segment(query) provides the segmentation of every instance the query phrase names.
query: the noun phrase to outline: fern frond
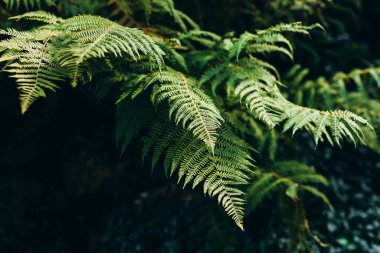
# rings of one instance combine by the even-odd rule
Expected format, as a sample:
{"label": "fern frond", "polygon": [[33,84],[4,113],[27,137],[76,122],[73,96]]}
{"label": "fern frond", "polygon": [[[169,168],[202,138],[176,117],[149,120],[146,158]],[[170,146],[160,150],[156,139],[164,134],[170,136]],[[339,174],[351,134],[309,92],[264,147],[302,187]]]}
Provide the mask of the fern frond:
{"label": "fern frond", "polygon": [[159,66],[163,63],[162,57],[163,51],[153,42],[151,38],[137,29],[124,27],[111,21],[100,17],[87,15],[73,17],[68,19],[60,25],[60,29],[64,31],[74,41],[69,41],[70,46],[66,49],[61,51],[59,56],[62,66],[70,68],[74,70],[73,74],[72,72],[74,85],[76,83],[77,73],[82,63],[92,58],[103,58],[109,54],[119,57],[126,55],[136,60],[140,58],[140,54],[152,56]]}
{"label": "fern frond", "polygon": [[277,81],[275,76],[267,69],[267,65],[264,65],[254,59],[244,59],[234,64],[230,63],[225,65],[220,65],[205,72],[201,80],[201,84],[210,83],[212,92],[215,94],[218,87],[224,84],[226,85],[227,95],[239,97],[241,101],[245,104],[250,111],[256,113],[254,114],[271,128],[277,124],[279,111],[280,113],[282,108],[278,108],[271,98],[273,93],[273,89],[276,85]]}
{"label": "fern frond", "polygon": [[14,16],[10,18],[9,19],[18,21],[23,19],[27,20],[31,20],[38,21],[49,24],[58,24],[64,22],[64,19],[58,17],[50,13],[43,11],[37,11],[33,12],[28,12],[20,15]]}
{"label": "fern frond", "polygon": [[[38,37],[36,33],[19,33],[12,30],[9,30],[2,33],[13,36],[14,37],[7,40],[0,41],[0,48],[3,48],[7,50],[0,58],[0,62],[8,62],[4,71],[11,73],[11,77],[16,79],[20,92],[21,112],[24,113],[37,98],[46,96],[45,91],[50,90],[54,91],[59,88],[55,83],[62,80],[65,78],[65,73],[59,66],[55,60],[53,55],[55,50],[56,49],[49,44],[50,40],[57,34],[55,32],[43,31],[42,37]],[[31,36],[36,36],[35,41],[31,41]]]}
{"label": "fern frond", "polygon": [[196,81],[188,78],[179,72],[170,72],[166,71],[161,73],[157,73],[151,76],[147,82],[151,84],[158,83],[154,88],[151,96],[153,104],[158,104],[165,100],[169,102],[170,109],[169,112],[170,117],[173,116],[176,124],[180,124],[186,129],[192,132],[195,137],[202,140],[213,152],[218,135],[217,134],[217,129],[221,126],[223,119],[218,110],[211,99],[201,90],[196,87]]}
{"label": "fern frond", "polygon": [[[333,210],[332,206],[326,195],[313,186],[308,184],[312,184],[328,186],[328,182],[326,178],[316,172],[314,168],[302,163],[295,161],[285,161],[281,162],[277,162],[271,165],[268,170],[261,170],[256,173],[256,178],[247,190],[247,210],[250,211],[256,207],[266,198],[270,197],[275,192],[281,191],[286,192],[290,198],[298,198],[297,191],[306,191],[310,193],[314,196],[321,199]],[[291,189],[291,194],[288,190]]]}
{"label": "fern frond", "polygon": [[221,64],[205,72],[201,80],[201,84],[210,84],[211,90],[215,95],[217,89],[222,85],[226,85],[227,95],[233,90],[233,95],[238,97],[256,117],[272,128],[276,125],[282,122],[284,123],[283,132],[292,129],[293,134],[299,130],[303,129],[312,133],[316,144],[320,141],[326,139],[333,145],[334,143],[340,146],[342,141],[346,139],[350,140],[355,144],[358,142],[364,143],[364,136],[360,126],[370,126],[369,122],[363,118],[349,111],[344,110],[330,111],[322,111],[296,105],[284,98],[277,85],[279,83],[276,78],[270,71],[267,66],[262,64],[254,58],[245,58],[236,63]]}
{"label": "fern frond", "polygon": [[341,147],[341,141],[345,139],[351,140],[355,145],[358,141],[364,144],[364,136],[360,124],[366,126],[370,126],[367,120],[351,112],[342,110],[332,111],[320,111],[287,103],[283,106],[286,108],[280,119],[285,122],[283,131],[287,131],[289,129],[293,128],[293,134],[299,129],[303,128],[312,133],[316,144],[320,141],[324,141],[324,137],[332,144],[334,143]]}
{"label": "fern frond", "polygon": [[243,192],[236,188],[237,185],[246,184],[248,179],[247,173],[251,173],[252,161],[249,154],[250,147],[243,141],[237,137],[226,127],[221,128],[218,133],[219,137],[215,146],[215,152],[211,153],[206,145],[199,140],[193,137],[192,133],[164,123],[157,124],[153,126],[145,145],[144,150],[153,150],[153,160],[155,165],[160,157],[164,157],[166,166],[171,166],[171,173],[178,171],[179,181],[184,180],[184,187],[191,182],[193,188],[203,182],[203,187],[204,193],[212,197],[217,197],[218,201],[241,229],[243,229],[244,201],[242,198]]}
{"label": "fern frond", "polygon": [[160,47],[154,43],[152,39],[139,30],[121,26],[104,18],[88,15],[76,16],[66,20],[42,11],[28,13],[14,17],[17,21],[22,19],[42,21],[47,24],[28,31],[17,31],[13,29],[1,30],[0,34],[11,37],[0,41],[0,50],[2,54],[0,61],[6,62],[7,71],[13,73],[13,77],[17,79],[21,91],[22,109],[23,114],[33,101],[39,97],[45,96],[45,89],[55,90],[57,87],[55,82],[66,78],[70,78],[74,87],[80,81],[92,78],[88,60],[96,58],[104,58],[111,54],[116,57],[127,56],[136,61],[144,56],[148,56],[160,67],[163,63],[162,55],[164,54]]}
{"label": "fern frond", "polygon": [[283,36],[283,33],[291,32],[292,33],[299,33],[309,35],[309,31],[317,27],[322,28],[319,24],[317,24],[310,26],[305,26],[298,22],[295,23],[285,24],[279,24],[275,26],[268,28],[264,30],[258,30],[255,34],[246,32],[240,36],[240,38],[235,41],[233,45],[229,50],[229,57],[238,59],[240,54],[243,52],[250,54],[261,53],[265,53],[278,52],[282,53],[293,59],[293,49],[291,44],[289,40]]}

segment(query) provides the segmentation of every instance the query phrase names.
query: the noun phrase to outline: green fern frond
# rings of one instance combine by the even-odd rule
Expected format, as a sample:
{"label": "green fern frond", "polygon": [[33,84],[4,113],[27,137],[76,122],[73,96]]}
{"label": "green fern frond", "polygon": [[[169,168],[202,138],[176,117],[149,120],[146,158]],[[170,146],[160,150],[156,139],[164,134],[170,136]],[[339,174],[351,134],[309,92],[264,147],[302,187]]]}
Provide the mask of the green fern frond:
{"label": "green fern frond", "polygon": [[296,105],[284,98],[277,86],[279,83],[269,69],[254,58],[244,58],[236,63],[221,64],[204,73],[200,83],[210,85],[212,93],[215,94],[217,89],[222,85],[226,85],[227,95],[234,91],[233,95],[238,97],[256,117],[272,128],[282,122],[284,123],[283,132],[292,129],[293,136],[298,130],[303,129],[312,133],[316,144],[325,139],[333,145],[335,142],[339,147],[344,139],[350,140],[356,145],[357,142],[364,143],[364,136],[360,126],[370,126],[369,122],[363,118],[349,111],[340,110],[334,111],[322,111]]}
{"label": "green fern frond", "polygon": [[65,32],[70,39],[68,48],[60,52],[60,61],[62,66],[74,69],[73,76],[73,83],[76,84],[77,73],[82,63],[92,58],[103,58],[109,54],[119,57],[126,55],[136,60],[140,58],[140,54],[152,56],[159,66],[163,63],[162,57],[163,51],[153,42],[151,38],[137,29],[124,27],[118,24],[103,18],[89,15],[84,15],[73,17],[68,19],[60,25],[60,29]]}
{"label": "green fern frond", "polygon": [[104,58],[111,54],[116,57],[127,56],[136,61],[144,56],[149,56],[159,67],[164,63],[162,58],[163,52],[159,46],[155,44],[151,38],[139,30],[124,27],[106,19],[99,17],[87,15],[73,17],[66,20],[42,11],[28,13],[14,17],[14,19],[38,20],[48,24],[28,31],[17,31],[13,29],[1,30],[0,34],[11,37],[0,41],[1,61],[6,62],[6,71],[11,72],[17,80],[21,92],[22,112],[24,113],[33,101],[45,95],[44,89],[57,90],[56,82],[69,77],[72,81],[73,87],[80,81],[92,78],[88,60],[96,58]]}
{"label": "green fern frond", "polygon": [[333,145],[334,143],[341,147],[341,141],[345,139],[351,140],[355,145],[358,141],[364,144],[364,135],[359,124],[366,126],[370,126],[367,120],[351,112],[339,110],[335,111],[320,111],[287,103],[284,107],[287,108],[281,116],[281,120],[285,122],[283,132],[293,128],[293,134],[298,130],[303,128],[312,133],[316,144],[325,138]]}
{"label": "green fern frond", "polygon": [[315,168],[299,162],[295,161],[280,161],[282,162],[277,162],[273,164],[270,168],[277,173],[284,176],[297,183],[303,184],[307,184],[311,183],[316,184],[320,184],[326,186],[330,185],[329,184],[326,178],[316,172]]}
{"label": "green fern frond", "polygon": [[[9,39],[0,41],[0,48],[4,48],[6,50],[0,58],[0,62],[7,62],[4,71],[11,73],[11,77],[16,79],[20,92],[21,112],[24,113],[37,98],[46,96],[45,91],[50,90],[54,91],[59,88],[55,83],[64,80],[65,76],[65,72],[59,66],[55,60],[53,55],[55,50],[49,43],[56,34],[55,32],[50,32],[45,30],[41,33],[33,32],[29,34],[25,32],[19,33],[13,30],[8,30],[1,33],[14,37]],[[34,41],[30,37],[35,36]]]}
{"label": "green fern frond", "polygon": [[209,148],[212,153],[218,136],[217,131],[224,121],[218,109],[214,104],[211,98],[206,95],[202,90],[198,88],[196,80],[187,77],[180,72],[170,71],[163,71],[161,72],[154,72],[150,74],[133,75],[128,81],[124,91],[119,100],[129,97],[136,97],[149,87],[153,85],[151,100],[156,106],[167,99],[169,106],[169,117],[174,119],[175,124],[179,125],[193,133],[194,136],[205,143]]}
{"label": "green fern frond", "polygon": [[321,199],[333,210],[332,206],[326,195],[315,187],[308,184],[312,184],[328,186],[328,182],[326,178],[316,172],[314,168],[302,163],[295,161],[284,161],[282,162],[277,162],[271,165],[268,170],[261,170],[256,173],[256,178],[247,190],[247,208],[248,212],[255,208],[266,198],[270,197],[273,193],[281,191],[286,193],[290,198],[298,198],[297,193],[299,191],[305,191],[310,193],[314,196]]}
{"label": "green fern frond", "polygon": [[31,20],[38,21],[49,24],[58,24],[64,22],[64,19],[58,17],[50,13],[43,11],[36,11],[34,12],[29,12],[9,18],[10,20],[14,20],[18,21],[23,19],[27,20]]}
{"label": "green fern frond", "polygon": [[215,152],[211,153],[206,145],[199,140],[193,137],[192,133],[182,129],[166,123],[156,123],[152,128],[151,132],[145,143],[144,150],[153,150],[153,163],[155,165],[160,157],[163,157],[165,161],[165,166],[170,167],[171,174],[178,171],[179,181],[184,180],[184,187],[191,182],[193,188],[203,182],[203,187],[204,193],[212,197],[217,197],[218,201],[241,229],[243,229],[244,201],[242,198],[243,192],[236,188],[237,185],[246,184],[248,179],[247,173],[251,173],[252,164],[252,160],[249,153],[250,147],[243,141],[234,135],[231,130],[226,127],[222,127],[218,133],[219,137],[215,146]]}
{"label": "green fern frond", "polygon": [[258,30],[255,34],[246,32],[240,36],[240,37],[229,50],[229,57],[238,59],[240,54],[243,52],[250,54],[260,53],[264,53],[279,52],[284,54],[293,60],[293,49],[291,44],[289,40],[283,36],[283,33],[291,32],[292,33],[299,33],[309,35],[309,31],[318,27],[323,28],[318,24],[310,26],[305,26],[298,22],[294,23],[286,24],[281,24],[268,28],[264,30]]}
{"label": "green fern frond", "polygon": [[156,84],[153,90],[151,98],[154,104],[159,104],[164,100],[168,100],[170,106],[169,115],[173,117],[176,124],[180,124],[186,129],[192,132],[195,137],[202,140],[213,152],[218,135],[217,134],[217,129],[221,126],[223,119],[218,110],[211,99],[201,90],[196,87],[196,81],[188,78],[179,72],[166,72],[159,73],[152,75],[148,81],[148,84],[158,83]]}
{"label": "green fern frond", "polygon": [[226,85],[227,95],[232,96],[237,96],[247,107],[251,111],[262,121],[272,128],[277,124],[278,119],[278,115],[281,109],[277,107],[271,98],[273,93],[273,89],[276,85],[277,81],[275,76],[267,69],[267,65],[262,65],[261,62],[254,59],[244,59],[234,64],[232,63],[225,65],[220,65],[204,73],[201,82],[203,84],[210,83],[212,92],[215,94],[219,86]]}
{"label": "green fern frond", "polygon": [[284,184],[286,180],[284,179],[275,180],[272,175],[268,173],[269,174],[256,174],[256,179],[254,176],[254,183],[249,186],[246,192],[247,192],[247,203],[246,205],[247,213],[249,213],[254,209],[267,197],[272,195],[272,193],[277,191],[283,182]]}

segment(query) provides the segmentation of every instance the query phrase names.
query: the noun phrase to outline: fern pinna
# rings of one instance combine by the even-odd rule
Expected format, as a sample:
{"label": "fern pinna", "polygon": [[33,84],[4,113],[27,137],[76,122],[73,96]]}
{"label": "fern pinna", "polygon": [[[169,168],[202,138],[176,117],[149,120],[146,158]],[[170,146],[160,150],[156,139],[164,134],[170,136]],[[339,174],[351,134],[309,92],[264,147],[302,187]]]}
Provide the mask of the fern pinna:
{"label": "fern pinna", "polygon": [[[45,97],[48,92],[63,88],[67,81],[73,86],[94,80],[105,74],[113,74],[107,85],[117,87],[116,97],[108,87],[103,95],[111,94],[118,104],[117,127],[117,141],[123,152],[134,137],[143,134],[143,158],[151,157],[153,167],[163,167],[167,175],[178,174],[178,181],[183,181],[183,185],[203,185],[204,193],[217,199],[239,227],[243,230],[244,205],[247,199],[250,211],[267,194],[278,186],[285,187],[290,198],[296,198],[298,189],[310,192],[330,205],[326,196],[316,188],[303,184],[308,182],[327,185],[326,180],[307,166],[286,163],[278,173],[255,169],[253,157],[253,147],[241,138],[244,131],[259,139],[267,131],[283,124],[283,131],[291,130],[293,134],[300,129],[313,134],[316,145],[323,140],[341,146],[344,140],[360,143],[365,142],[365,132],[361,129],[371,127],[366,119],[343,108],[336,110],[305,107],[291,102],[286,95],[278,71],[264,56],[270,53],[277,53],[293,59],[293,49],[291,41],[285,35],[289,33],[309,35],[311,30],[320,26],[305,26],[300,23],[281,24],[252,33],[248,32],[236,37],[230,34],[223,37],[208,31],[202,31],[196,23],[183,13],[175,9],[172,1],[137,1],[138,10],[143,10],[148,19],[153,12],[170,14],[181,30],[168,26],[163,33],[132,21],[129,16],[133,11],[116,1],[109,1],[109,5],[117,9],[109,16],[128,15],[119,22],[135,26],[127,27],[98,16],[80,15],[65,19],[43,11],[31,12],[12,17],[11,21],[29,20],[38,24],[31,29],[20,31],[11,28],[0,30],[1,39],[0,44],[0,62],[4,62],[4,71],[10,73],[10,77],[15,79],[20,92],[21,112],[25,113],[38,98]],[[10,7],[19,6],[20,1],[6,1]],[[276,134],[270,134],[272,142],[276,142]],[[248,196],[244,192],[244,186],[248,184]]]}

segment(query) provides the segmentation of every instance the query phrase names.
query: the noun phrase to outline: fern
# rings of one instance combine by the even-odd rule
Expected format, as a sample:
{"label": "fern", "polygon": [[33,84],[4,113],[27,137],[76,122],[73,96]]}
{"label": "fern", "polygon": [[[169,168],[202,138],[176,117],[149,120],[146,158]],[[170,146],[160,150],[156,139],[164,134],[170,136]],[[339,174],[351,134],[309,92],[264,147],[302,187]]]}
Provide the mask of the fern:
{"label": "fern", "polygon": [[179,181],[183,180],[184,187],[191,182],[193,188],[203,182],[203,187],[204,193],[212,197],[217,197],[218,201],[241,229],[243,229],[243,210],[244,201],[242,198],[243,192],[235,187],[240,184],[246,184],[248,179],[247,173],[251,172],[252,164],[252,160],[249,154],[250,147],[244,142],[233,134],[227,127],[223,127],[218,131],[219,137],[215,146],[215,152],[211,153],[206,145],[199,140],[194,138],[190,132],[175,127],[168,123],[163,123],[157,122],[152,126],[150,134],[145,141],[144,152],[144,157],[150,149],[153,153],[152,159],[154,167],[161,156],[164,157],[164,168],[172,174],[176,171],[178,172]]}
{"label": "fern", "polygon": [[[185,186],[191,183],[193,188],[202,183],[205,194],[216,198],[239,227],[243,229],[244,203],[243,192],[239,185],[248,184],[253,162],[249,151],[253,149],[240,138],[250,140],[261,153],[267,145],[269,160],[275,159],[279,139],[286,135],[276,132],[276,126],[283,125],[283,132],[304,130],[312,134],[316,143],[326,141],[341,146],[344,140],[350,140],[355,143],[364,143],[365,137],[377,138],[367,132],[372,127],[367,120],[347,110],[360,106],[345,107],[350,103],[360,104],[364,101],[371,101],[371,95],[366,88],[368,76],[378,84],[378,72],[373,68],[354,72],[347,75],[339,74],[332,78],[333,85],[329,85],[325,78],[303,84],[304,79],[308,72],[299,67],[286,76],[291,82],[284,82],[289,87],[302,86],[295,96],[291,91],[282,88],[279,71],[264,57],[270,53],[279,53],[293,59],[293,45],[285,35],[289,32],[308,35],[310,31],[320,25],[305,26],[300,23],[280,24],[254,33],[246,32],[236,38],[232,33],[223,37],[211,32],[202,30],[187,16],[175,8],[172,0],[140,0],[131,2],[121,1],[108,1],[117,11],[111,14],[104,10],[105,14],[112,17],[124,16],[118,21],[141,29],[127,27],[98,16],[80,15],[65,19],[43,11],[37,11],[15,16],[11,20],[39,21],[43,24],[22,32],[14,29],[1,30],[0,53],[0,62],[4,62],[5,70],[15,79],[20,90],[21,107],[23,114],[37,98],[45,96],[47,90],[57,90],[67,79],[74,86],[93,77],[97,86],[104,85],[101,77],[107,75],[109,87],[101,87],[101,96],[117,100],[118,105],[116,129],[116,140],[123,153],[132,139],[148,130],[142,150],[143,160],[152,155],[152,168],[161,167],[170,175],[177,173],[179,180]],[[294,201],[299,199],[299,191],[308,192],[321,199],[331,206],[326,196],[311,184],[327,185],[327,180],[310,167],[293,161],[280,164],[276,163],[267,170],[258,170],[254,181],[248,188],[249,210],[255,207],[265,198],[275,192],[281,192]],[[156,14],[170,15],[181,28],[181,33],[169,27],[159,28],[147,27],[149,16]],[[304,90],[313,90],[310,100],[317,99],[326,100],[324,108],[303,107]],[[136,13],[147,16],[147,23],[141,23],[133,18]],[[356,84],[355,94],[345,87],[347,80]],[[371,105],[375,108],[379,105],[372,101]],[[226,123],[222,114],[231,124]]]}
{"label": "fern", "polygon": [[61,65],[74,70],[71,74],[74,77],[73,82],[75,85],[78,70],[83,62],[92,58],[103,58],[108,54],[112,54],[116,57],[120,57],[125,54],[137,60],[140,54],[151,55],[159,65],[162,63],[161,50],[149,37],[138,30],[123,27],[104,18],[85,15],[71,18],[61,24],[60,29],[66,32],[70,37],[74,39],[74,43],[70,42],[70,47],[66,50],[62,50],[60,57]]}
{"label": "fern", "polygon": [[272,91],[275,86],[277,81],[274,75],[268,70],[266,65],[261,64],[261,61],[250,59],[246,59],[234,64],[221,65],[206,72],[200,82],[205,83],[210,81],[212,93],[216,94],[216,91],[221,84],[226,84],[227,94],[230,96],[238,96],[240,99],[246,105],[249,110],[254,112],[256,116],[270,127],[274,127],[277,122],[277,112],[280,110],[270,98]]}
{"label": "fern", "polygon": [[[375,67],[359,70],[355,70],[347,74],[341,72],[334,75],[331,81],[324,78],[319,78],[316,80],[305,80],[307,73],[307,69],[303,69],[298,65],[288,72],[286,83],[296,84],[297,94],[302,94],[301,98],[307,96],[308,100],[306,101],[309,106],[316,103],[316,95],[320,95],[320,99],[322,99],[325,108],[329,109],[337,106],[351,110],[370,120],[369,122],[363,118],[348,111],[343,110],[324,112],[324,116],[318,115],[315,111],[300,107],[294,107],[294,111],[289,109],[288,114],[298,115],[298,125],[289,120],[285,130],[293,127],[293,132],[310,123],[309,128],[314,134],[316,144],[322,135],[324,135],[327,129],[331,129],[332,137],[326,134],[326,138],[331,142],[333,141],[339,145],[342,138],[346,138],[350,139],[355,143],[358,141],[363,142],[364,135],[359,124],[367,125],[370,130],[370,123],[376,125],[380,115],[376,100],[370,99],[362,80],[366,79],[369,85],[368,78],[372,78],[376,87],[379,83],[377,81],[379,74],[379,69]],[[356,85],[356,91],[349,90],[347,86],[351,83]],[[304,103],[303,99],[298,99],[297,103]],[[301,117],[303,121],[299,121]]]}
{"label": "fern", "polygon": [[21,93],[20,97],[21,105],[21,112],[24,113],[35,100],[40,97],[45,97],[45,90],[55,90],[59,88],[55,83],[64,79],[65,77],[64,73],[57,63],[54,57],[55,48],[49,44],[50,40],[57,34],[54,32],[50,32],[45,30],[29,33],[21,33],[14,30],[9,30],[5,31],[0,31],[0,33],[12,36],[13,38],[1,41],[0,42],[0,48],[3,48],[4,53],[0,58],[0,62],[6,61],[7,63],[5,71],[11,73],[11,77],[16,79],[19,89]]}
{"label": "fern", "polygon": [[141,55],[148,55],[160,66],[162,62],[162,50],[146,35],[139,30],[123,27],[104,18],[88,15],[78,16],[64,20],[46,12],[38,11],[17,16],[13,18],[21,21],[21,19],[42,21],[49,24],[30,31],[20,32],[13,30],[7,30],[0,33],[11,37],[0,42],[3,53],[0,61],[7,61],[7,70],[16,78],[21,91],[22,109],[23,114],[36,98],[45,96],[44,89],[56,90],[57,86],[55,82],[69,77],[75,87],[79,80],[85,80],[85,76],[90,74],[88,60],[96,58],[104,58],[109,55],[119,57],[126,55],[137,61]]}
{"label": "fern", "polygon": [[23,19],[30,20],[38,21],[49,24],[58,24],[64,22],[64,19],[57,17],[54,15],[50,13],[48,13],[44,11],[34,11],[36,12],[31,12],[25,13],[21,15],[15,16],[9,18],[10,20],[14,20],[18,21]]}
{"label": "fern", "polygon": [[134,90],[135,95],[147,88],[149,85],[154,85],[151,98],[152,102],[157,105],[164,100],[168,101],[170,106],[169,117],[173,117],[176,124],[180,124],[185,128],[192,132],[195,137],[203,141],[210,149],[212,153],[218,136],[217,131],[223,122],[223,118],[211,99],[201,90],[196,87],[196,81],[188,78],[179,72],[167,71],[154,73],[146,76],[141,76],[137,78],[138,82],[132,85],[137,88],[137,93]]}
{"label": "fern", "polygon": [[255,208],[266,198],[270,196],[275,192],[282,191],[288,195],[292,199],[298,199],[298,191],[303,191],[308,192],[320,199],[327,204],[329,208],[333,209],[333,207],[326,195],[315,187],[308,184],[314,184],[328,186],[328,182],[326,178],[316,172],[314,168],[296,161],[275,162],[270,168],[270,170],[262,170],[256,174],[256,180],[247,188],[247,201],[248,199],[247,208],[248,212],[252,211]]}
{"label": "fern", "polygon": [[235,57],[237,60],[242,52],[250,54],[265,53],[279,52],[284,54],[293,60],[293,48],[290,42],[283,34],[287,32],[304,34],[309,36],[309,31],[317,27],[324,29],[318,24],[311,26],[305,26],[298,22],[297,23],[285,24],[281,24],[271,27],[267,29],[258,31],[254,34],[247,32],[241,35],[240,37],[233,45],[229,50],[229,57],[231,58]]}
{"label": "fern", "polygon": [[[365,119],[348,111],[322,111],[308,108],[304,108],[289,101],[282,95],[278,87],[281,83],[277,80],[276,73],[273,66],[255,57],[252,54],[272,52],[279,52],[291,56],[293,51],[291,44],[281,33],[290,32],[305,34],[309,34],[309,30],[321,26],[317,25],[307,27],[295,22],[294,24],[282,24],[263,30],[259,31],[255,34],[245,33],[235,42],[231,46],[227,47],[228,55],[227,63],[222,63],[204,73],[201,83],[208,84],[214,95],[216,91],[223,83],[227,92],[227,97],[237,96],[256,117],[272,128],[278,124],[284,123],[284,131],[293,128],[293,134],[300,129],[304,129],[312,133],[316,144],[320,141],[326,139],[332,144],[336,144],[340,146],[343,139],[348,139],[355,143],[360,142],[364,143],[364,136],[361,130],[361,125],[370,125]],[[238,58],[243,51],[247,56],[239,61]]]}
{"label": "fern", "polygon": [[290,105],[281,117],[281,121],[285,121],[283,132],[291,128],[293,129],[293,134],[299,129],[303,128],[312,133],[316,144],[320,141],[323,141],[325,137],[331,145],[336,144],[341,147],[341,141],[345,139],[351,140],[355,145],[358,141],[364,144],[364,135],[359,124],[370,126],[367,120],[351,112],[339,110],[327,112],[315,110],[294,105]]}

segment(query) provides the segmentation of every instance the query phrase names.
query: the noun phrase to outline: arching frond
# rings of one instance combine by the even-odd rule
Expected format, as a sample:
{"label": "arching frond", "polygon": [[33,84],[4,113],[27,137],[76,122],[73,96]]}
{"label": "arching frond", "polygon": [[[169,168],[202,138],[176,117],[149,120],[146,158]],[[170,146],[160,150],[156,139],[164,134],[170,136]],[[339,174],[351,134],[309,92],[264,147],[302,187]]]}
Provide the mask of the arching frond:
{"label": "arching frond", "polygon": [[[287,118],[284,128],[285,131],[293,127],[293,133],[299,129],[304,127],[313,133],[314,137],[316,143],[323,140],[323,136],[330,142],[340,145],[342,139],[349,139],[355,143],[365,141],[365,135],[362,131],[362,125],[367,126],[371,129],[370,123],[376,126],[377,122],[376,118],[380,119],[380,107],[375,99],[370,99],[363,80],[366,80],[367,85],[371,85],[371,79],[373,79],[373,87],[378,85],[376,80],[380,72],[379,68],[373,67],[360,70],[355,70],[347,74],[343,73],[336,73],[331,80],[321,77],[316,80],[306,80],[307,70],[298,65],[288,72],[286,83],[292,88],[297,89],[296,94],[301,94],[301,96],[296,96],[297,103],[311,106],[317,103],[327,110],[325,112],[313,110],[306,107],[288,105],[294,109],[290,109],[286,104],[283,106],[289,108],[283,115],[283,119]],[[345,109],[352,110],[359,115],[356,115],[351,112],[342,110],[332,111],[327,111],[338,106]],[[348,84],[354,84],[357,90],[348,89]],[[369,122],[360,116],[363,116],[370,120]],[[308,98],[305,102],[303,97]],[[293,115],[288,117],[287,115]]]}
{"label": "arching frond", "polygon": [[231,94],[238,97],[256,117],[272,128],[277,124],[284,123],[284,132],[293,128],[293,134],[298,130],[303,129],[312,133],[316,144],[325,139],[331,143],[340,146],[343,140],[351,140],[355,144],[358,142],[364,143],[364,136],[361,129],[362,126],[370,126],[367,120],[349,111],[338,110],[336,111],[323,111],[300,106],[293,103],[284,98],[277,85],[279,83],[268,67],[254,58],[246,58],[236,63],[229,63],[224,65],[220,65],[206,72],[200,82],[211,86],[211,91],[215,94],[216,90],[223,84],[226,88],[227,94]]}
{"label": "arching frond", "polygon": [[284,131],[293,128],[293,134],[299,129],[303,128],[312,133],[316,144],[325,138],[333,145],[334,143],[341,147],[342,140],[346,139],[351,140],[355,145],[358,141],[364,144],[364,136],[360,124],[366,126],[370,126],[367,120],[351,112],[339,110],[335,111],[320,111],[295,105],[291,105],[283,114],[281,118],[285,123],[284,126]]}
{"label": "arching frond", "polygon": [[243,229],[244,200],[242,198],[243,192],[235,186],[248,183],[248,178],[247,173],[251,172],[252,165],[252,161],[249,154],[250,147],[243,141],[237,137],[226,127],[221,128],[218,133],[219,137],[215,146],[215,152],[211,153],[206,145],[196,138],[189,132],[180,128],[176,128],[170,124],[158,122],[152,126],[151,131],[145,142],[144,151],[152,150],[153,156],[153,165],[155,165],[160,158],[164,159],[164,165],[167,171],[171,174],[178,171],[179,181],[183,181],[185,186],[191,182],[193,188],[202,183],[203,187],[204,193],[212,197],[217,197],[218,201],[241,229]]}
{"label": "arching frond", "polygon": [[276,85],[277,81],[275,76],[269,71],[265,65],[262,65],[260,61],[253,59],[245,59],[235,64],[231,63],[224,65],[220,65],[206,72],[203,76],[201,83],[209,82],[211,86],[211,90],[215,94],[217,89],[224,83],[226,87],[227,95],[239,97],[241,102],[245,104],[249,110],[253,112],[256,116],[270,127],[274,127],[277,123],[278,113],[281,112],[281,108],[278,108],[271,97],[274,92],[272,91]]}
{"label": "arching frond", "polygon": [[64,19],[58,17],[50,13],[43,11],[36,11],[34,12],[28,12],[20,15],[14,16],[9,19],[13,20],[17,20],[18,21],[23,19],[27,20],[31,20],[38,21],[49,24],[56,24],[64,22]]}
{"label": "arching frond", "polygon": [[151,38],[137,29],[124,27],[118,24],[103,18],[89,15],[82,15],[68,19],[60,25],[60,29],[68,35],[71,40],[68,40],[69,47],[60,52],[60,59],[61,65],[74,70],[72,74],[74,83],[76,82],[77,72],[82,63],[92,58],[103,58],[109,54],[118,57],[126,55],[136,60],[140,58],[140,54],[152,56],[156,62],[160,65],[162,64],[162,50],[153,42]]}
{"label": "arching frond", "polygon": [[0,35],[11,37],[0,41],[1,61],[6,62],[8,72],[12,73],[17,80],[21,92],[22,112],[25,112],[32,102],[39,97],[45,96],[45,89],[55,90],[57,87],[55,82],[66,78],[70,78],[74,87],[80,81],[91,75],[89,60],[96,58],[105,58],[111,55],[116,57],[127,56],[137,61],[142,55],[149,56],[160,67],[163,62],[162,58],[163,52],[159,46],[155,44],[151,38],[139,30],[121,26],[111,21],[100,17],[87,15],[77,16],[66,20],[42,11],[28,13],[13,17],[17,20],[23,19],[41,21],[47,24],[28,31],[18,31],[11,29],[0,31]]}
{"label": "arching frond", "polygon": [[8,30],[0,32],[1,33],[13,36],[12,38],[0,41],[0,47],[5,51],[0,58],[0,62],[7,62],[7,64],[4,71],[11,73],[11,77],[16,79],[20,92],[21,110],[23,114],[37,98],[46,96],[45,91],[50,90],[55,91],[58,87],[56,83],[64,79],[65,77],[64,73],[55,60],[53,55],[55,50],[49,43],[56,34],[56,32],[42,31],[42,33],[34,32],[29,33],[23,32],[17,32],[13,30]]}
{"label": "arching frond", "polygon": [[262,53],[267,53],[278,52],[282,53],[293,59],[293,50],[292,46],[290,42],[283,34],[289,32],[294,33],[298,33],[308,35],[310,30],[314,29],[317,27],[324,29],[318,24],[310,26],[304,26],[299,22],[294,23],[286,24],[279,24],[266,29],[257,31],[255,34],[246,32],[240,36],[240,38],[235,41],[233,45],[229,50],[229,57],[238,59],[242,51],[249,54]]}
{"label": "arching frond", "polygon": [[252,211],[255,208],[266,198],[270,196],[275,192],[281,192],[285,193],[292,199],[299,199],[298,192],[302,191],[311,193],[315,197],[319,198],[328,205],[329,208],[333,209],[333,207],[325,194],[310,184],[328,186],[328,182],[326,178],[316,172],[314,168],[302,163],[295,161],[285,161],[272,164],[268,170],[261,170],[255,173],[256,178],[247,190],[247,208],[248,212]]}
{"label": "arching frond", "polygon": [[223,118],[211,99],[198,88],[196,86],[196,81],[188,78],[179,72],[171,72],[165,71],[165,72],[153,74],[145,81],[149,84],[155,84],[151,97],[154,104],[158,104],[165,100],[169,102],[170,109],[169,112],[170,117],[173,117],[176,124],[180,124],[185,128],[192,132],[195,137],[202,140],[213,152],[218,135],[217,131],[223,122]]}
{"label": "arching frond", "polygon": [[175,124],[180,125],[191,132],[197,138],[205,143],[210,149],[212,153],[218,136],[217,131],[224,121],[218,109],[214,104],[211,98],[206,95],[202,90],[197,87],[197,83],[195,79],[190,78],[179,72],[173,71],[163,71],[149,74],[139,74],[130,76],[127,83],[124,87],[124,91],[120,98],[120,100],[130,96],[133,98],[137,96],[149,87],[153,85],[151,97],[153,104],[157,105],[167,100],[169,106],[169,117],[174,119]]}

